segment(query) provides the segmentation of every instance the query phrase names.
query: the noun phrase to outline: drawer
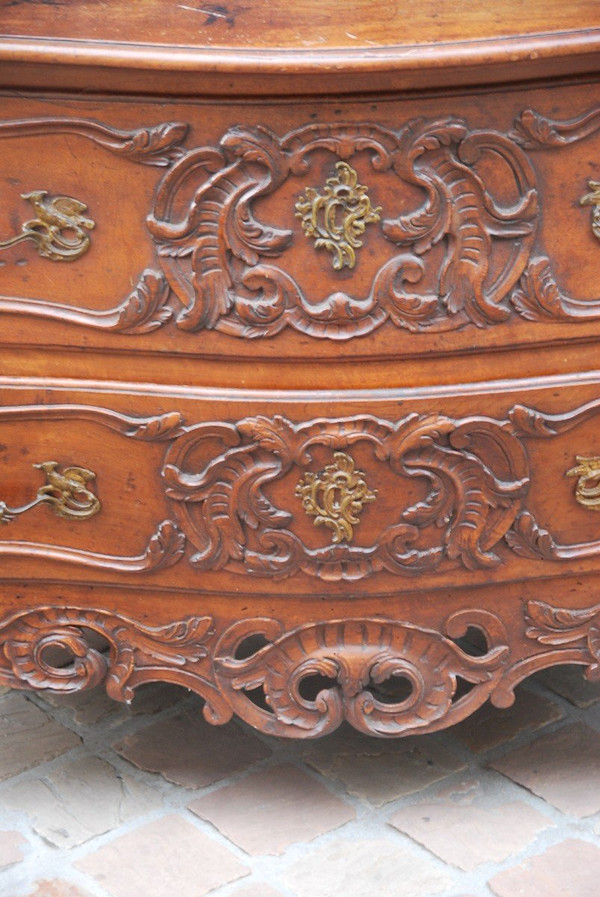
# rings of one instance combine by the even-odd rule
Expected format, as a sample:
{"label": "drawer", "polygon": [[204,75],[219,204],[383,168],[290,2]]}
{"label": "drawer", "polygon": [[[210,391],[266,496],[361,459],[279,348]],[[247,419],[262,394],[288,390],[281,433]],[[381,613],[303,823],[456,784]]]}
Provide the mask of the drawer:
{"label": "drawer", "polygon": [[599,196],[594,180],[600,133],[596,83],[512,91],[330,101],[173,102],[166,115],[161,101],[3,98],[1,131],[3,199],[0,232],[1,313],[9,319],[1,334],[4,347],[87,348],[86,375],[106,376],[107,353],[128,353],[133,379],[144,379],[152,356],[195,360],[185,382],[206,383],[205,361],[229,359],[251,386],[253,363],[331,362],[331,383],[361,383],[352,362],[420,359],[431,366],[436,356],[596,339],[600,330],[600,310],[596,280]]}
{"label": "drawer", "polygon": [[293,393],[277,398],[267,393],[124,386],[2,384],[0,478],[3,578],[116,583],[137,588],[166,587],[195,594],[270,595],[328,596],[344,601],[368,595],[390,596],[406,590],[436,590],[559,576],[598,569],[600,558],[600,448],[597,435],[600,412],[600,379],[590,376],[421,390],[356,392],[344,395]]}

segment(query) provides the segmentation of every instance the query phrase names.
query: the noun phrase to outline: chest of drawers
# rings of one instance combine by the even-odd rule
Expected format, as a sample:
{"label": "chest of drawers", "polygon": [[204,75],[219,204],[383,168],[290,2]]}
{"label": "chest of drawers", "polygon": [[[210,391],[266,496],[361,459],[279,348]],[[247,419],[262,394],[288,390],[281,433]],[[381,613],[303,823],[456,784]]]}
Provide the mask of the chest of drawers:
{"label": "chest of drawers", "polygon": [[325,3],[169,4],[110,0],[99,19],[87,2],[68,7],[13,5],[4,10],[0,43],[0,344],[0,685],[74,691],[104,682],[111,697],[130,701],[137,686],[162,679],[202,694],[208,721],[223,724],[235,713],[265,733],[314,738],[347,721],[366,733],[386,737],[433,731],[462,719],[487,700],[507,707],[516,683],[551,664],[580,663],[594,679],[600,658],[600,407],[598,262],[600,258],[600,10],[595,2],[502,4],[502,18],[476,3],[461,20],[442,4],[382,5]]}

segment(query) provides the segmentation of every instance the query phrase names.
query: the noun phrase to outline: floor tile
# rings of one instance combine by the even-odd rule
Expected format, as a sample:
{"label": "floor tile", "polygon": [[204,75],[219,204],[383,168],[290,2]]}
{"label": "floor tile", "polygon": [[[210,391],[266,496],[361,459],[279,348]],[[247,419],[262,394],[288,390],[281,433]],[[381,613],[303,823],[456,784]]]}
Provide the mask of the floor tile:
{"label": "floor tile", "polygon": [[550,820],[523,802],[510,802],[491,809],[470,804],[461,806],[448,803],[421,803],[403,808],[391,817],[390,824],[425,847],[441,859],[466,871],[472,870],[482,863],[501,862],[524,850],[540,831],[553,826]]}
{"label": "floor tile", "polygon": [[89,875],[113,897],[201,897],[218,887],[245,876],[249,871],[230,851],[177,815],[170,815],[136,829],[115,839],[75,864],[81,870]]}
{"label": "floor tile", "polygon": [[254,735],[244,731],[233,722],[224,726],[212,726],[205,721],[198,710],[187,710],[177,716],[164,719],[140,729],[115,746],[120,755],[139,768],[158,773],[171,782],[192,788],[203,787],[214,783],[234,773],[245,769],[257,761],[269,756],[270,750]]}
{"label": "floor tile", "polygon": [[344,840],[340,839],[309,852],[291,864],[282,875],[283,883],[300,897],[365,897],[371,895],[390,897],[430,897],[448,889],[454,881],[448,872],[440,870],[436,864],[393,841],[384,839]]}
{"label": "floor tile", "polygon": [[3,735],[0,739],[0,781],[9,778],[42,762],[50,760],[81,744],[80,738],[74,733],[49,717],[22,694],[15,692],[11,692],[0,699],[0,731]]}
{"label": "floor tile", "polygon": [[283,765],[250,775],[237,783],[220,788],[210,794],[192,801],[188,806],[197,815],[211,822],[219,831],[249,854],[280,854],[292,844],[309,841],[353,819],[356,815],[353,808],[329,792],[325,786],[295,767]]}
{"label": "floor tile", "polygon": [[479,753],[504,744],[523,732],[537,730],[562,718],[564,713],[557,703],[524,689],[517,689],[515,702],[510,708],[504,709],[496,708],[488,702],[474,714],[454,727],[453,733],[472,751]]}
{"label": "floor tile", "polygon": [[489,881],[490,888],[497,897],[594,897],[599,893],[600,871],[600,847],[580,840],[569,839],[555,846],[515,867],[499,873]]}
{"label": "floor tile", "polygon": [[349,793],[364,799],[377,806],[419,791],[465,768],[465,763],[433,737],[411,737],[394,741],[372,739],[345,734],[308,748],[305,754],[306,762],[325,776],[342,782]]}
{"label": "floor tile", "polygon": [[583,724],[577,723],[560,728],[555,732],[547,734],[493,762],[492,767],[531,791],[562,811],[577,817],[585,817],[600,811],[600,734]]}
{"label": "floor tile", "polygon": [[94,836],[113,830],[122,824],[159,808],[162,804],[161,796],[129,775],[121,775],[109,764],[99,758],[89,756],[59,766],[50,772],[17,784],[1,793],[0,803],[10,808],[23,811],[31,817],[34,830],[50,843],[63,848],[70,848],[87,841]]}
{"label": "floor tile", "polygon": [[17,831],[0,831],[0,868],[8,866],[20,861],[23,857],[24,853],[24,849],[27,845],[27,839]]}

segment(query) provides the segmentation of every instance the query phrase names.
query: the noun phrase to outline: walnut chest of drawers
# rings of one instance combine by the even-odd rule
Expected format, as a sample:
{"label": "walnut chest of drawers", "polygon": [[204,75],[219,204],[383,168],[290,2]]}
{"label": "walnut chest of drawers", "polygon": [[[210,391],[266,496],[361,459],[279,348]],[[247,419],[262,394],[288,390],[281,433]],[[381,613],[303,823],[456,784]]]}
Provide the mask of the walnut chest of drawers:
{"label": "walnut chest of drawers", "polygon": [[250,1],[242,5],[139,1],[70,5],[4,5],[0,27],[0,361],[0,683],[17,688],[79,690],[104,682],[111,697],[128,701],[143,683],[164,679],[199,692],[213,724],[238,715],[263,732],[292,737],[321,736],[346,720],[363,732],[386,737],[433,731],[462,719],[487,700],[509,706],[515,685],[534,671],[556,664],[579,663],[593,679],[600,663],[600,242],[600,8],[596,2],[471,4],[458,23],[449,5]]}

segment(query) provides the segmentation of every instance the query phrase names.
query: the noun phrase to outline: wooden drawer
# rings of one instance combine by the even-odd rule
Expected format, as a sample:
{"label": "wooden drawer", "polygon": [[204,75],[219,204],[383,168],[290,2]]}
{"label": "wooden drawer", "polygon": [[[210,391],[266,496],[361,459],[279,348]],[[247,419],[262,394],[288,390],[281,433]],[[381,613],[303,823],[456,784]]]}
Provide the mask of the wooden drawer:
{"label": "wooden drawer", "polygon": [[[186,382],[207,383],[209,360],[232,361],[237,372],[227,383],[269,384],[272,373],[251,372],[255,362],[331,361],[331,385],[361,384],[352,362],[418,358],[431,366],[435,356],[597,339],[600,328],[595,262],[600,248],[592,227],[600,201],[592,186],[600,131],[596,83],[536,90],[333,101],[220,103],[209,101],[171,103],[167,118],[160,101],[31,99],[5,97],[2,106],[3,189],[0,311],[12,320],[1,332],[4,346],[87,347],[86,376],[105,376],[110,353],[127,354],[131,379],[146,379],[151,356],[168,354],[173,363],[194,356],[201,366],[188,366]],[[478,358],[475,376],[487,376],[485,358]],[[292,373],[283,371],[284,385],[294,385]]]}
{"label": "wooden drawer", "polygon": [[473,387],[357,393],[344,395],[295,393],[276,398],[266,393],[180,390],[154,387],[53,385],[44,389],[5,383],[2,391],[0,493],[3,503],[3,578],[49,578],[68,581],[74,574],[90,582],[159,585],[200,593],[280,595],[283,582],[286,594],[352,599],[370,594],[389,595],[401,589],[435,589],[556,576],[599,568],[600,522],[596,489],[600,468],[597,426],[600,413],[600,381],[592,374],[586,377],[484,384]]}
{"label": "wooden drawer", "polygon": [[[568,378],[346,395],[293,393],[280,400],[268,394],[66,382],[2,382],[0,481],[2,526],[0,600],[0,683],[15,687],[75,691],[105,681],[110,696],[127,701],[144,681],[166,680],[194,689],[206,699],[205,715],[211,723],[224,723],[235,713],[266,734],[311,738],[334,730],[344,718],[367,734],[388,737],[435,730],[459,721],[489,698],[500,707],[512,703],[514,686],[534,670],[557,663],[586,663],[592,676],[597,668],[597,625],[600,609],[592,599],[600,552],[598,505],[600,374]],[[101,652],[90,631],[105,640],[110,651]],[[61,663],[53,661],[49,648],[60,649]]]}

